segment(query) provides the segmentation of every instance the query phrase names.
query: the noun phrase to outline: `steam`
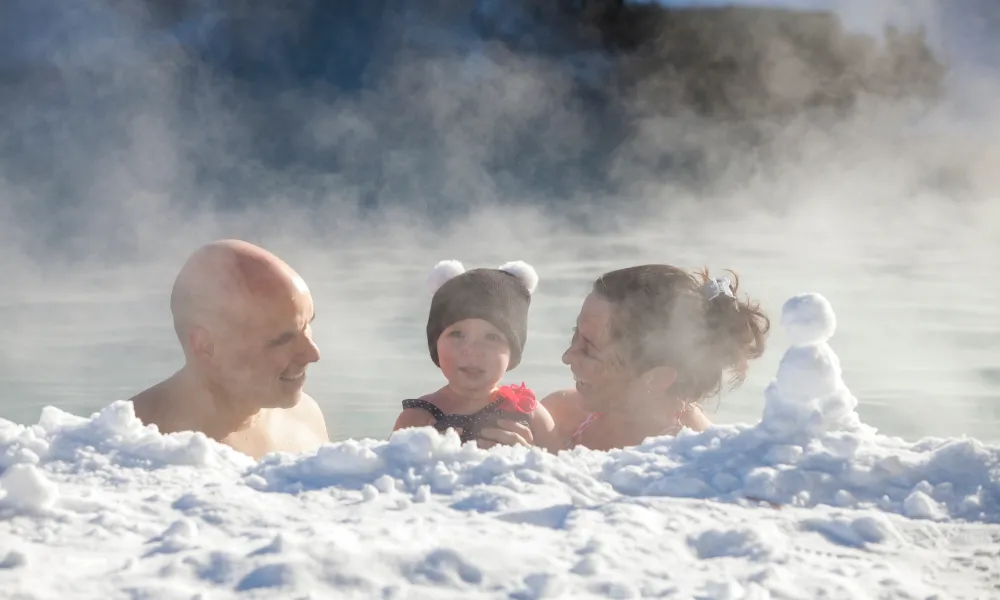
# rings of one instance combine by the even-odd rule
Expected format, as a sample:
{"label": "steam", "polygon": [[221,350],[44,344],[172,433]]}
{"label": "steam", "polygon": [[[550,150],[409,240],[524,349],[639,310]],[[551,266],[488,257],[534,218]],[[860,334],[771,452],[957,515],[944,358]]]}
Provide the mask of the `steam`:
{"label": "steam", "polygon": [[[266,246],[298,269],[313,289],[318,309],[315,333],[324,358],[311,372],[308,390],[323,403],[334,436],[385,436],[401,399],[432,390],[441,380],[426,351],[424,277],[437,261],[453,257],[472,267],[525,259],[540,271],[524,361],[513,375],[545,394],[571,381],[559,358],[590,280],[608,269],[649,261],[738,270],[743,288],[776,315],[787,296],[819,290],[837,306],[843,322],[834,342],[864,419],[894,434],[992,434],[998,420],[982,411],[1000,391],[996,356],[1000,292],[990,259],[1000,254],[996,164],[1000,122],[989,101],[998,79],[976,59],[968,16],[945,13],[942,2],[866,3],[863,13],[843,4],[795,3],[839,14],[845,36],[872,35],[871,47],[815,42],[823,52],[854,57],[848,72],[865,85],[824,83],[809,44],[732,25],[743,17],[702,16],[697,27],[720,28],[713,41],[732,55],[759,53],[761,72],[719,76],[719,90],[690,83],[697,75],[664,69],[662,59],[691,49],[669,37],[651,43],[656,52],[608,51],[605,46],[643,40],[642,19],[614,23],[563,13],[543,2],[428,2],[402,9],[392,2],[357,2],[337,15],[240,8],[238,2],[190,3],[92,2],[86,8],[24,1],[5,4],[1,38],[21,40],[0,64],[8,90],[0,101],[0,308],[7,324],[0,343],[0,416],[33,422],[42,402],[85,413],[136,392],[180,366],[166,303],[174,275],[192,249],[213,238],[238,237]],[[768,356],[755,366],[744,389],[721,398],[714,420],[756,420],[784,342],[776,329]],[[904,38],[894,56],[883,29],[889,22],[905,36],[921,23],[936,60],[948,60],[936,97],[934,67]],[[844,109],[808,105],[817,88],[845,95]]]}

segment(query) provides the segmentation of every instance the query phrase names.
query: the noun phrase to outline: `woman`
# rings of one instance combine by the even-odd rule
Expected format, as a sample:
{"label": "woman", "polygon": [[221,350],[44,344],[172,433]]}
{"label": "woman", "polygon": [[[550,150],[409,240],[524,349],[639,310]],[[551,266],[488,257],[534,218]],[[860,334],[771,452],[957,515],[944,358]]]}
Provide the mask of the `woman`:
{"label": "woman", "polygon": [[[581,446],[601,451],[635,445],[652,436],[676,434],[683,426],[700,432],[711,424],[699,408],[703,400],[719,392],[728,381],[732,389],[744,381],[749,362],[763,354],[770,321],[754,302],[737,299],[738,278],[710,278],[705,271],[692,274],[670,265],[643,265],[609,272],[598,278],[580,310],[570,347],[565,351],[562,361],[572,369],[577,389],[555,392],[542,401],[554,420],[557,434],[563,438],[565,448]],[[531,444],[530,432],[514,422],[502,429],[483,430],[480,436],[489,442]]]}

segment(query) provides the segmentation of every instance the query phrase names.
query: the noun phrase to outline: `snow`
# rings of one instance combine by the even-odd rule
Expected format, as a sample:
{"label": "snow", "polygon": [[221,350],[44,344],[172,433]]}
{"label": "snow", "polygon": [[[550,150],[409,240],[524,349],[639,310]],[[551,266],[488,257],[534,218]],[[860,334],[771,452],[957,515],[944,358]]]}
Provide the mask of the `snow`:
{"label": "snow", "polygon": [[860,422],[830,341],[835,329],[834,311],[821,295],[807,294],[790,299],[783,308],[781,321],[792,341],[768,390],[763,418],[757,424],[717,425],[704,432],[652,439],[637,447],[603,453],[580,448],[554,456],[537,449],[497,448],[485,451],[428,428],[399,431],[388,440],[351,440],[330,444],[307,456],[272,454],[258,463],[194,432],[163,436],[137,422],[128,402],[115,402],[88,420],[47,407],[37,425],[23,426],[0,420],[0,598],[228,598],[232,597],[439,598],[983,598],[1000,596],[1000,448],[971,439],[925,439],[913,442],[884,436]]}
{"label": "snow", "polygon": [[855,431],[863,427],[855,410],[858,403],[844,383],[839,359],[828,343],[836,329],[836,317],[828,301],[819,294],[802,294],[788,300],[783,307],[781,321],[792,344],[780,362],[777,377],[765,391],[764,426],[777,435],[792,438],[810,437],[823,432],[842,431]]}

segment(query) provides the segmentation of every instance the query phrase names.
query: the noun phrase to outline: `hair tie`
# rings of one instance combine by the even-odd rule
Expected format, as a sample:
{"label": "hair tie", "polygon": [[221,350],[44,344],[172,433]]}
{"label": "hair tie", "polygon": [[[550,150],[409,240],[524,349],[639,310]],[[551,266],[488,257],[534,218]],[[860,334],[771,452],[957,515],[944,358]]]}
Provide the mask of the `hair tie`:
{"label": "hair tie", "polygon": [[730,278],[727,276],[712,278],[704,284],[703,291],[706,301],[710,302],[719,296],[722,295],[735,299]]}

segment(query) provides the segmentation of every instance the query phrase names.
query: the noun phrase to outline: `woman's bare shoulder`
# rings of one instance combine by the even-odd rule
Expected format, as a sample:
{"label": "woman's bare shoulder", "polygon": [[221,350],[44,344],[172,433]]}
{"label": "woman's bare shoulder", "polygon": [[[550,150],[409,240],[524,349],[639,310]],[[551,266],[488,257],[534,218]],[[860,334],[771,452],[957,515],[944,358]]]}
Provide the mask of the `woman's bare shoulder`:
{"label": "woman's bare shoulder", "polygon": [[539,402],[551,412],[554,409],[558,410],[563,409],[575,408],[581,411],[580,404],[580,397],[578,391],[571,389],[564,389],[550,393]]}
{"label": "woman's bare shoulder", "polygon": [[579,393],[572,389],[564,389],[549,394],[539,402],[549,411],[557,430],[564,433],[573,431],[586,416],[588,412],[582,407]]}
{"label": "woman's bare shoulder", "polygon": [[701,407],[696,405],[691,405],[686,410],[681,413],[680,420],[682,425],[694,431],[699,432],[704,431],[713,425],[705,414]]}

